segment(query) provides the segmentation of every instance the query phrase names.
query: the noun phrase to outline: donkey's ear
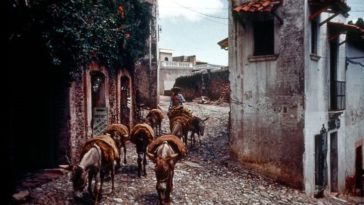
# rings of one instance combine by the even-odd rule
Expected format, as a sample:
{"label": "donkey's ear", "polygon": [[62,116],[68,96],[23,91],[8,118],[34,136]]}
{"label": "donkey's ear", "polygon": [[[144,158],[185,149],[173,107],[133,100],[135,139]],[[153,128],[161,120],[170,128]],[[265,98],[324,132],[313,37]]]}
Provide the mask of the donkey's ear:
{"label": "donkey's ear", "polygon": [[204,121],[204,122],[208,120],[210,118],[208,117],[202,121]]}
{"label": "donkey's ear", "polygon": [[174,162],[177,158],[179,154],[177,153],[175,153],[171,155],[166,159],[169,161],[173,161]]}
{"label": "donkey's ear", "polygon": [[156,162],[156,158],[155,155],[147,151],[146,153],[150,160],[154,162],[155,163]]}

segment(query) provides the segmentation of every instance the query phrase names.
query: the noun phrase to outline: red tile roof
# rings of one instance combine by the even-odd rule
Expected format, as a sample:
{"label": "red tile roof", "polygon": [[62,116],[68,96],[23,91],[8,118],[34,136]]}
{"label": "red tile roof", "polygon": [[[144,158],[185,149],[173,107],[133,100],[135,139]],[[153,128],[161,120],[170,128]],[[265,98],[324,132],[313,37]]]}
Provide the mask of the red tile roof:
{"label": "red tile roof", "polygon": [[352,9],[346,4],[346,0],[309,0],[310,7],[319,12],[315,12],[317,13],[313,16],[309,18],[312,19],[318,16],[320,13],[328,8],[329,8],[336,13],[340,13],[346,17],[348,16],[348,12]]}
{"label": "red tile roof", "polygon": [[355,25],[348,24],[335,22],[329,22],[328,25],[335,30],[335,31],[340,32],[351,30],[355,30],[358,31],[364,35],[364,29],[361,28]]}
{"label": "red tile roof", "polygon": [[236,12],[244,12],[248,13],[257,12],[268,12],[272,10],[278,6],[281,2],[281,0],[252,0],[245,2],[240,5],[235,7],[233,10]]}
{"label": "red tile roof", "polygon": [[220,49],[228,50],[228,38],[226,38],[218,42],[218,45],[222,48]]}

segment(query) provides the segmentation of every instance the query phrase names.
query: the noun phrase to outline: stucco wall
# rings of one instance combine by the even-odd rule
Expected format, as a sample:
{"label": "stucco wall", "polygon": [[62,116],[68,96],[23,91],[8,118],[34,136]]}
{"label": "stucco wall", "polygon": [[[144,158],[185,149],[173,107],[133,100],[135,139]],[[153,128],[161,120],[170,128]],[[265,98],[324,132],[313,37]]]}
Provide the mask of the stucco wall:
{"label": "stucco wall", "polygon": [[[348,64],[346,72],[346,83],[347,89],[346,96],[346,113],[345,117],[346,121],[346,140],[345,144],[346,150],[346,156],[351,156],[346,158],[346,168],[345,170],[347,174],[353,176],[355,172],[355,150],[356,146],[362,145],[364,150],[364,59],[363,58],[359,59],[353,59],[353,61],[361,63],[362,65],[350,63]],[[364,50],[359,50],[349,45],[347,47],[347,57],[364,57]],[[364,159],[364,154],[362,153],[363,157],[361,158]]]}
{"label": "stucco wall", "polygon": [[232,154],[237,157],[244,163],[278,180],[302,188],[303,176],[303,135],[304,75],[304,44],[303,39],[304,35],[304,1],[285,0],[278,10],[278,14],[283,20],[283,26],[275,18],[275,53],[279,56],[274,60],[255,62],[250,62],[247,58],[253,54],[253,38],[251,22],[246,19],[244,27],[230,16],[229,49],[229,57],[231,96],[231,112],[230,143]]}
{"label": "stucco wall", "polygon": [[165,90],[169,90],[174,87],[173,86],[175,82],[175,81],[178,77],[183,76],[191,75],[192,71],[192,68],[180,68],[182,69],[174,68],[169,69],[167,68],[161,68],[160,71],[160,77],[159,75],[160,81],[160,93],[163,94]]}
{"label": "stucco wall", "polygon": [[[309,7],[306,3],[305,11],[307,18],[305,18],[305,27],[307,28],[305,31],[305,89],[305,126],[304,130],[305,140],[304,169],[304,182],[306,194],[313,195],[315,190],[315,135],[319,134],[323,124],[328,133],[327,137],[328,143],[327,163],[328,167],[328,187],[330,190],[330,178],[331,174],[330,169],[331,165],[330,158],[330,144],[331,146],[330,136],[333,132],[337,132],[338,154],[338,189],[342,191],[344,188],[344,172],[343,165],[345,161],[345,126],[342,126],[338,129],[332,130],[328,130],[330,95],[330,49],[328,37],[328,24],[326,23],[319,27],[318,35],[317,52],[318,60],[311,56],[311,25],[308,17],[310,13]],[[338,71],[338,80],[345,81],[345,46],[340,46],[338,49],[338,59],[337,63]],[[321,22],[333,14],[322,12],[319,18],[319,22]],[[334,22],[345,22],[345,18],[340,15],[330,21]],[[341,114],[339,118],[342,124],[345,124],[345,118]],[[341,42],[345,40],[345,35],[341,35],[339,41]]]}

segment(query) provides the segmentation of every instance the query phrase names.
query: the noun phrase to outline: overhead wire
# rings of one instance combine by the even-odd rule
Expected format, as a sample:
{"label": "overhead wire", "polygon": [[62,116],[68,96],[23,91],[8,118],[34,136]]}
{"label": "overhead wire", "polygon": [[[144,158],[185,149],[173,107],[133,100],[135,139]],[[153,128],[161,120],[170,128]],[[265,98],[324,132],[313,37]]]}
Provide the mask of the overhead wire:
{"label": "overhead wire", "polygon": [[215,16],[207,14],[197,11],[190,7],[185,7],[187,6],[182,5],[177,2],[173,0],[172,0],[175,4],[181,7],[191,11],[207,17],[219,19],[222,19],[226,20],[229,18],[225,17]]}

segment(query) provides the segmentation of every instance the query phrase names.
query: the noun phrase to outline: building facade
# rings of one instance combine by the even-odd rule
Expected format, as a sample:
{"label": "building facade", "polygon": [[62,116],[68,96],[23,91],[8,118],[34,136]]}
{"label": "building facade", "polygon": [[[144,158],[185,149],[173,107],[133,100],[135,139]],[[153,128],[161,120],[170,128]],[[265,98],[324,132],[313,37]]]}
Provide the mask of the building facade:
{"label": "building facade", "polygon": [[167,49],[160,49],[159,60],[160,71],[159,80],[159,92],[160,94],[164,94],[172,89],[174,85],[175,81],[178,77],[183,76],[190,75],[192,72],[196,63],[196,57],[194,56],[185,56],[173,57],[172,55],[172,51]]}
{"label": "building facade", "polygon": [[156,108],[159,103],[159,71],[160,73],[159,64],[159,50],[158,46],[159,36],[159,20],[158,0],[146,0],[150,5],[151,12],[153,17],[150,23],[150,28],[151,34],[147,42],[147,47],[148,51],[144,58],[138,61],[135,66],[135,80],[136,92],[137,98],[136,103],[142,107],[144,106]]}
{"label": "building facade", "polygon": [[[344,25],[349,9],[344,1],[323,1],[307,0],[303,1],[285,0],[262,0],[260,1],[230,1],[229,34],[229,60],[231,97],[230,136],[231,153],[245,164],[260,172],[298,188],[304,188],[307,194],[319,194],[326,190],[337,192],[344,192],[346,178],[355,174],[355,163],[346,160],[355,157],[352,152],[347,152],[362,144],[364,136],[359,127],[347,125],[348,102],[359,113],[364,111],[357,103],[351,103],[346,94],[350,92],[348,78],[350,70],[346,69],[345,30],[349,29]],[[364,125],[361,117],[357,117],[353,123]],[[358,97],[357,92],[350,94]],[[356,87],[362,91],[364,87]],[[352,134],[348,135],[349,127]],[[358,154],[363,155],[362,150]]]}

